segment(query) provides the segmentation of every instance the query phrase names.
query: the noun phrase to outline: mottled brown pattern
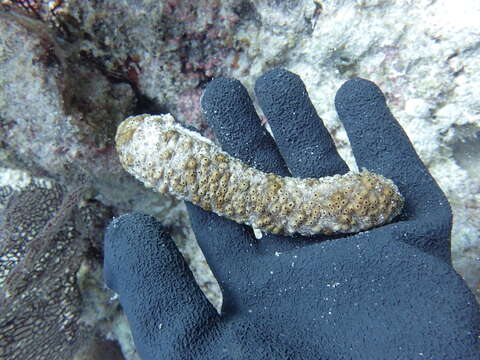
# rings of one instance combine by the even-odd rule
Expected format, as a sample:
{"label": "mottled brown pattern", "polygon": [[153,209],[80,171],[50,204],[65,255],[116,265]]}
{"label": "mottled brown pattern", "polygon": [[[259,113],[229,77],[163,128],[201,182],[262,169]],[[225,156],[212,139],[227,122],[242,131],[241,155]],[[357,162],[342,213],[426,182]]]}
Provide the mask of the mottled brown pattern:
{"label": "mottled brown pattern", "polygon": [[214,143],[176,123],[170,114],[159,116],[142,115],[128,118],[119,127],[116,138],[117,148],[123,167],[146,185],[162,193],[169,193],[181,199],[187,200],[207,210],[270,233],[287,235],[298,233],[303,235],[343,233],[353,233],[388,223],[399,213],[403,206],[403,198],[394,183],[380,175],[365,170],[329,177],[304,179],[267,174],[253,168],[221,151]]}

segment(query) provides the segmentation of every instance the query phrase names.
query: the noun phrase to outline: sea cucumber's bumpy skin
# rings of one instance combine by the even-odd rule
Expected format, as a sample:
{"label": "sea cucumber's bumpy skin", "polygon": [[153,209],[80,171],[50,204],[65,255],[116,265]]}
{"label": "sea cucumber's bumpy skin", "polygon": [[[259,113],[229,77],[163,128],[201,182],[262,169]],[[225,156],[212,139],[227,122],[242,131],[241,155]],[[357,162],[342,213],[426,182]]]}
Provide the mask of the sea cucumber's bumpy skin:
{"label": "sea cucumber's bumpy skin", "polygon": [[403,198],[394,183],[380,175],[365,170],[359,173],[351,172],[346,174],[314,179],[310,178],[304,179],[267,174],[251,167],[220,150],[214,143],[195,132],[186,129],[176,122],[170,114],[160,116],[141,115],[128,118],[117,128],[116,145],[123,167],[147,186],[161,193],[169,193],[198,205],[204,209],[270,233],[290,235],[296,233],[304,235],[343,233],[354,233],[390,222],[403,208]]}

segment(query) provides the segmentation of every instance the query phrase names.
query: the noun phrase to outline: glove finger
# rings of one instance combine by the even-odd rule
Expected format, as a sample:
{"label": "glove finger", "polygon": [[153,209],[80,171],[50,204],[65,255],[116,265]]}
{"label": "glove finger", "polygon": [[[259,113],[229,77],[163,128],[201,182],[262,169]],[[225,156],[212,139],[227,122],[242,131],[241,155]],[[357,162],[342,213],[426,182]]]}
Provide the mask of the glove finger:
{"label": "glove finger", "polygon": [[[218,78],[209,83],[203,95],[201,103],[205,118],[213,130],[224,151],[252,166],[265,172],[275,173],[286,176],[289,172],[283,160],[273,139],[261,124],[252,102],[246,90],[238,80],[227,78]],[[273,253],[280,248],[284,251],[299,244],[285,237],[266,235],[257,243],[250,227],[240,225],[207,212],[192,205],[187,205],[195,234],[213,272],[222,288],[224,299],[222,311],[235,307],[234,302],[240,299],[249,285],[245,283],[245,273],[252,268],[252,262],[257,258],[259,253]]]}
{"label": "glove finger", "polygon": [[[203,95],[201,102],[203,113],[210,126],[213,130],[223,150],[253,167],[266,172],[275,173],[285,176],[290,175],[273,139],[262,126],[251,100],[246,90],[238,80],[227,78],[218,78],[209,83]],[[251,241],[245,242],[240,242],[234,237],[230,237],[234,243],[226,242],[224,236],[217,236],[218,227],[222,227],[224,235],[230,232],[238,234],[244,232],[252,235],[251,228],[239,225],[232,221],[223,221],[212,213],[209,219],[201,212],[196,212],[204,223],[207,219],[215,233],[207,235],[203,238],[198,239],[203,249],[210,253],[225,254],[219,259],[219,263],[223,263],[224,256],[230,256],[233,250],[240,253],[250,252],[252,248]],[[242,258],[232,259],[232,261],[244,262]],[[213,251],[208,251],[208,247],[214,247]],[[197,223],[195,216],[191,223]],[[242,230],[237,229],[240,226]]]}
{"label": "glove finger", "polygon": [[137,213],[123,215],[113,220],[106,230],[104,252],[104,278],[107,286],[117,293],[130,325],[136,346],[143,359],[156,359],[160,351],[166,354],[173,352],[178,345],[178,336],[186,336],[193,331],[200,329],[206,333],[216,327],[219,315],[203,294],[197,285],[189,268],[168,234],[164,232],[160,223],[150,216]]}
{"label": "glove finger", "polygon": [[[384,96],[379,88],[372,82],[360,78],[356,78],[346,82],[337,92],[335,102],[337,112],[346,129],[359,168],[365,168],[381,174],[391,179],[396,183],[406,200],[401,219],[416,219],[422,222],[418,228],[426,229],[431,239],[448,233],[451,226],[451,211],[447,199],[416,153],[406,134],[388,109]],[[440,224],[438,228],[432,228],[435,224]]]}
{"label": "glove finger", "polygon": [[204,116],[213,130],[223,150],[253,167],[265,172],[288,176],[289,172],[275,142],[265,128],[261,126],[261,122],[246,89],[238,80],[229,78],[218,78],[209,83],[202,97],[201,103]]}
{"label": "glove finger", "polygon": [[304,84],[299,76],[281,68],[276,68],[265,73],[257,81],[255,87],[256,95],[261,107],[269,122],[281,154],[292,174],[298,177],[320,177],[347,173],[349,168],[339,155],[332,139],[310,100]]}
{"label": "glove finger", "polygon": [[[221,145],[222,149],[252,166],[265,172],[275,173],[284,176],[291,176],[283,158],[280,153],[276,143],[267,131],[263,128],[247,91],[238,80],[227,78],[219,78],[209,83],[202,98],[202,106],[205,116]],[[323,236],[313,237],[289,236],[276,236],[266,233],[256,247],[257,252],[265,255],[283,252],[309,244],[313,241],[325,240]],[[225,248],[221,251],[231,258],[232,250],[238,251],[237,247],[225,243],[223,237],[215,241],[211,236],[204,241],[199,240],[205,247],[210,246],[217,248]],[[243,243],[244,252],[253,250],[252,245]],[[233,275],[228,266],[224,271],[229,276]],[[218,263],[223,264],[224,257],[219,257]],[[244,272],[240,271],[237,275],[242,279]],[[242,262],[242,258],[230,260],[233,261]],[[235,267],[241,270],[241,265]],[[212,252],[219,252],[215,248]]]}

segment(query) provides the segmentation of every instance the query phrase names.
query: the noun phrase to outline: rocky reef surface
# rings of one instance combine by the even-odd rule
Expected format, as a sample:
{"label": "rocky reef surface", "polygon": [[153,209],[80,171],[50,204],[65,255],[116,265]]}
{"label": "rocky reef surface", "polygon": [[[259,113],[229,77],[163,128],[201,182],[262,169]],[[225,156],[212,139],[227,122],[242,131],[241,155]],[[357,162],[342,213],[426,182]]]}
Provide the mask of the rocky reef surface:
{"label": "rocky reef surface", "polygon": [[[42,285],[58,277],[59,270],[77,274],[55,285],[58,292],[63,288],[81,295],[82,303],[64,301],[64,311],[72,316],[64,325],[72,329],[58,354],[77,353],[77,359],[101,357],[136,359],[122,311],[112,312],[112,294],[103,288],[99,268],[102,254],[98,244],[106,214],[117,215],[134,209],[154,215],[167,226],[192,268],[202,288],[218,308],[221,301],[218,288],[194,239],[183,205],[171,198],[152,193],[122,170],[114,149],[113,139],[117,125],[127,116],[142,113],[172,113],[179,122],[198,128],[205,136],[212,136],[199,112],[199,100],[206,83],[217,76],[235,76],[251,90],[254,81],[261,73],[275,66],[282,66],[300,75],[320,116],[330,131],[342,155],[351,167],[355,167],[345,132],[337,118],[333,103],[335,93],[342,83],[356,75],[374,81],[386,93],[388,105],[407,133],[419,154],[449,199],[454,212],[452,255],[454,265],[480,300],[480,135],[480,24],[480,4],[475,0],[410,2],[385,0],[334,1],[304,0],[289,1],[261,0],[190,1],[186,0],[142,1],[31,0],[27,1],[0,0],[0,174],[2,197],[2,222],[11,209],[25,201],[35,208],[30,198],[45,196],[53,201],[49,219],[39,216],[35,225],[24,224],[38,241],[27,241],[7,266],[5,256],[12,254],[11,239],[22,232],[15,231],[23,219],[1,234],[2,266],[2,291],[11,297],[2,298],[2,306],[9,306],[11,316],[34,316],[35,303],[16,303],[11,296],[31,291],[19,280],[32,257],[30,247],[42,250],[48,265],[47,246],[54,239],[70,248],[59,262],[46,270],[38,267],[36,280]],[[98,221],[83,220],[80,225],[70,223],[88,208],[98,215]],[[69,216],[57,216],[61,204],[69,209]],[[52,326],[63,326],[56,317],[51,316]],[[38,356],[47,354],[44,347],[37,347]],[[0,341],[8,341],[6,333],[0,333]],[[72,202],[65,206],[64,195]],[[78,229],[69,235],[68,229]]]}

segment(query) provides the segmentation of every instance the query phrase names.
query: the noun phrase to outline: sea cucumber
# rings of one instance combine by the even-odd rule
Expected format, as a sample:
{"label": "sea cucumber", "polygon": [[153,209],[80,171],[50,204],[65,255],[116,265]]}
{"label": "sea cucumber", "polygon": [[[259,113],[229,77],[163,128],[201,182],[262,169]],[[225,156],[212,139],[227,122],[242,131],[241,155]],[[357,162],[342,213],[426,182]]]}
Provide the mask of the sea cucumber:
{"label": "sea cucumber", "polygon": [[168,193],[197,205],[206,210],[269,233],[289,235],[296,233],[304,235],[344,233],[354,233],[388,223],[402,210],[404,200],[397,187],[391,180],[367,170],[320,178],[305,178],[283,177],[253,168],[224,152],[215,144],[198,133],[184,128],[168,114],[158,116],[145,114],[128,118],[119,125],[116,136],[116,147],[123,167],[147,186],[163,194]]}

